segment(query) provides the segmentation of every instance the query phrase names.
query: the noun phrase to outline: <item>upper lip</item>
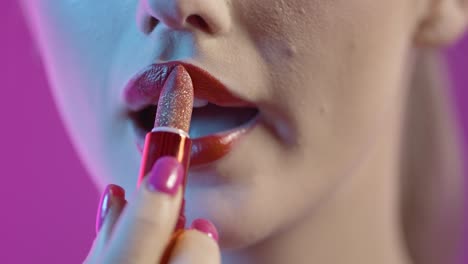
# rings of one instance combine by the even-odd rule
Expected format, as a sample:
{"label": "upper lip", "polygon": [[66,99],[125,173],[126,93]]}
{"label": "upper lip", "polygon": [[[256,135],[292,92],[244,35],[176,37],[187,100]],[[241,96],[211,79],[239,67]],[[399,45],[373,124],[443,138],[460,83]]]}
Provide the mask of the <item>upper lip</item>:
{"label": "upper lip", "polygon": [[199,67],[189,63],[176,61],[160,63],[152,64],[142,70],[130,79],[124,89],[123,97],[126,105],[132,111],[138,111],[150,105],[157,103],[162,88],[169,74],[175,66],[182,65],[187,71],[192,79],[194,90],[194,97],[202,99],[219,106],[234,107],[255,107],[255,104],[247,100],[241,98],[235,95],[220,81],[205,70]]}

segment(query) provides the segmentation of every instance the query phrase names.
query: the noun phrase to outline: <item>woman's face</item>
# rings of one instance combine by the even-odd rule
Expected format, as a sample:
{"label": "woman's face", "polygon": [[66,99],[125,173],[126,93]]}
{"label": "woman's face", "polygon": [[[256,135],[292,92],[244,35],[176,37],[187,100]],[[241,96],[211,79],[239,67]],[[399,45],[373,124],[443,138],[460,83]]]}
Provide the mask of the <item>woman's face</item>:
{"label": "woman's face", "polygon": [[[88,0],[36,0],[24,5],[43,57],[55,99],[74,143],[96,182],[102,187],[108,183],[120,184],[131,194],[135,189],[141,155],[135,143],[137,135],[134,122],[126,113],[128,109],[122,98],[124,87],[133,75],[150,64],[163,61],[189,61],[201,67],[223,82],[233,93],[256,104],[263,120],[233,148],[228,155],[208,166],[190,169],[187,196],[188,218],[205,217],[212,220],[220,230],[221,244],[225,247],[242,247],[259,240],[303,217],[338,183],[345,180],[371,149],[378,127],[384,122],[401,85],[408,51],[411,45],[416,1],[356,0],[352,1],[288,0],[182,0],[176,1],[148,0],[102,1]],[[151,22],[151,16],[159,20],[157,24]]]}

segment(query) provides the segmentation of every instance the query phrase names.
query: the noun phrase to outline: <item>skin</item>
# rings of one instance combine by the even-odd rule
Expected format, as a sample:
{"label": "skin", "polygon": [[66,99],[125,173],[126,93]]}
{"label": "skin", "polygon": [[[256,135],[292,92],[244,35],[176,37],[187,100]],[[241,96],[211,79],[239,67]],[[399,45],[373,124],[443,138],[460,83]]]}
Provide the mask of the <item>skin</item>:
{"label": "skin", "polygon": [[[129,206],[124,196],[109,195],[110,205],[109,210],[98,232],[92,247],[84,263],[88,264],[115,263],[161,263],[165,264],[178,263],[198,263],[215,264],[220,263],[220,252],[215,240],[206,235],[209,231],[205,228],[196,227],[189,230],[179,230],[172,235],[174,229],[182,198],[182,190],[181,185],[183,174],[182,168],[179,163],[179,170],[174,165],[178,163],[174,157],[157,160],[156,165],[166,164],[163,170],[158,170],[158,166],[154,166],[141,185]],[[166,191],[151,184],[155,179],[166,179],[175,177],[181,180],[173,184],[175,191]],[[166,246],[170,240],[173,246]],[[171,161],[168,166],[168,159]]]}
{"label": "skin", "polygon": [[[307,0],[254,0],[220,1],[210,0],[148,1],[37,0],[24,6],[44,61],[55,99],[74,143],[97,185],[102,190],[108,182],[121,185],[132,198],[141,157],[134,143],[134,134],[121,97],[124,84],[138,71],[150,63],[171,60],[188,60],[200,65],[222,81],[235,93],[256,103],[266,121],[255,128],[228,156],[208,167],[190,169],[187,196],[187,217],[191,220],[200,217],[210,219],[218,228],[224,263],[410,263],[400,232],[398,201],[398,145],[402,120],[401,110],[414,55],[420,48],[438,46],[453,42],[465,29],[468,1],[463,0],[329,1]],[[192,15],[197,15],[207,24],[202,27]],[[152,17],[161,21],[155,28],[150,22]]]}

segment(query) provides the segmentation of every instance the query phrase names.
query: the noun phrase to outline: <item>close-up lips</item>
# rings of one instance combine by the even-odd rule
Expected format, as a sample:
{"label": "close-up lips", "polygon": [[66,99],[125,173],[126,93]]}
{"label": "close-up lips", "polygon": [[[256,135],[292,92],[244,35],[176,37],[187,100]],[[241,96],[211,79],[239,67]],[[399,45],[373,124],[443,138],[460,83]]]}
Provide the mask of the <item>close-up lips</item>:
{"label": "close-up lips", "polygon": [[237,142],[250,132],[259,121],[259,111],[255,104],[235,95],[221,82],[205,70],[195,65],[183,62],[173,61],[174,62],[158,63],[152,64],[142,70],[130,79],[123,91],[123,99],[128,109],[128,113],[137,136],[135,143],[140,153],[142,153],[146,134],[152,130],[157,109],[157,105],[160,94],[166,80],[173,69],[178,65],[183,66],[189,74],[193,84],[194,94],[193,110],[189,133],[192,143],[190,159],[190,166],[205,165],[220,159],[231,151]]}

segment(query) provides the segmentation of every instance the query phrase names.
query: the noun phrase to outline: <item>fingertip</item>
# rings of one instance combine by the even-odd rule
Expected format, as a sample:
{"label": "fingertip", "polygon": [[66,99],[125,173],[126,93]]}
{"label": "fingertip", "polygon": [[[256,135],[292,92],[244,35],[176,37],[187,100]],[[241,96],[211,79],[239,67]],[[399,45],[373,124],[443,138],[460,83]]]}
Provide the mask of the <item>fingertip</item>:
{"label": "fingertip", "polygon": [[109,213],[110,209],[115,203],[124,204],[126,203],[125,198],[125,190],[118,185],[114,184],[108,184],[105,189],[101,196],[98,208],[96,219],[96,234],[98,234],[104,222],[104,220]]}
{"label": "fingertip", "polygon": [[111,195],[117,198],[124,199],[125,199],[125,189],[122,187],[118,185],[114,184],[109,184],[108,186],[107,184],[106,190],[108,190]]}
{"label": "fingertip", "polygon": [[181,164],[176,158],[170,156],[166,156],[157,160],[148,176],[148,179],[146,183],[148,189],[152,192],[159,192],[167,194],[174,197],[177,193],[180,186],[182,185],[184,176],[184,172],[183,168]]}
{"label": "fingertip", "polygon": [[199,231],[207,235],[212,238],[218,243],[219,239],[219,235],[217,229],[213,223],[206,219],[201,218],[194,220],[191,225],[191,229],[194,229]]}
{"label": "fingertip", "polygon": [[178,235],[174,246],[169,255],[170,263],[190,263],[217,264],[221,263],[221,256],[220,249],[218,244],[215,239],[210,238],[205,232],[192,228],[194,229],[185,230],[179,235]]}
{"label": "fingertip", "polygon": [[[154,263],[153,260],[160,259],[175,227],[179,210],[180,203],[182,196],[182,189],[179,189],[175,195],[171,196],[159,191],[153,192],[143,186],[134,195],[129,203],[123,211],[109,236],[110,238],[106,246],[107,253],[102,256],[103,263]],[[107,219],[103,226],[101,233],[108,230]],[[132,243],[127,243],[124,241],[132,241]],[[148,183],[144,182],[145,186]]]}

